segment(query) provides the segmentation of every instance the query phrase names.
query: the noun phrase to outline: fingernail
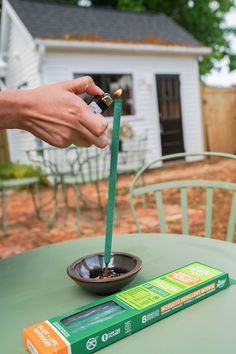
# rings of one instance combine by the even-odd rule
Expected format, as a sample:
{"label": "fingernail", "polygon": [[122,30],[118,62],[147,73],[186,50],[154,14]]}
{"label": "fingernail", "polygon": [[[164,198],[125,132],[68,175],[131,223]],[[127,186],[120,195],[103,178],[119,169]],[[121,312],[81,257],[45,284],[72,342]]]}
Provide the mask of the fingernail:
{"label": "fingernail", "polygon": [[96,85],[97,90],[99,91],[101,95],[105,92],[100,88],[100,87]]}
{"label": "fingernail", "polygon": [[103,143],[107,145],[108,143],[108,139],[106,135],[104,133],[101,137]]}

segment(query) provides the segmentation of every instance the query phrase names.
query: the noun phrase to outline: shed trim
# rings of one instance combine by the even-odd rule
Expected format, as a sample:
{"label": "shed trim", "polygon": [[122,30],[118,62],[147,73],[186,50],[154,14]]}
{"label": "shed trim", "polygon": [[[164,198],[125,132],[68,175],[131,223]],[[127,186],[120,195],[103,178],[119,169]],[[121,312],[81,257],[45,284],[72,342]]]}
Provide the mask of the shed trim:
{"label": "shed trim", "polygon": [[105,51],[119,52],[152,53],[160,53],[167,54],[165,53],[173,54],[171,53],[189,56],[199,56],[210,53],[211,49],[207,47],[196,47],[172,45],[164,45],[134,44],[128,43],[130,44],[120,43],[86,41],[62,40],[46,39],[36,38],[34,42],[38,45],[43,45],[48,48],[60,49],[67,48],[82,50]]}

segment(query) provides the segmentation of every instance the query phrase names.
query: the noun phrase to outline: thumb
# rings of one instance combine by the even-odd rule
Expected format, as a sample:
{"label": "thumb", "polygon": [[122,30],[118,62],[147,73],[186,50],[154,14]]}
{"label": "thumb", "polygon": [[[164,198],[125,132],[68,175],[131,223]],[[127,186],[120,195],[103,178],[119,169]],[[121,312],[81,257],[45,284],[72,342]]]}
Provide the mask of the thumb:
{"label": "thumb", "polygon": [[72,92],[76,94],[86,93],[90,95],[101,95],[105,92],[102,89],[97,86],[96,85],[93,80],[90,76],[86,76],[72,80],[65,81],[63,84],[63,87],[67,90]]}

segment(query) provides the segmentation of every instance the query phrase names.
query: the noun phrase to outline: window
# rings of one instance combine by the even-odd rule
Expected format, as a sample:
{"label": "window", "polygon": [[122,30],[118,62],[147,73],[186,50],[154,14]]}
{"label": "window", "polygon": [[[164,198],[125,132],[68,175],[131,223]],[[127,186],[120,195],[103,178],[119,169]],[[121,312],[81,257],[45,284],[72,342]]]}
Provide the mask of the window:
{"label": "window", "polygon": [[[132,88],[133,84],[132,83],[132,75],[128,74],[101,74],[85,73],[83,74],[79,73],[75,73],[73,78],[76,78],[87,75],[91,76],[96,84],[97,85],[102,88],[105,92],[112,93],[119,88],[122,88],[123,92],[122,96],[123,100],[123,115],[133,115],[134,113],[133,95]],[[113,108],[110,108],[103,114],[107,116],[112,116],[113,112]]]}

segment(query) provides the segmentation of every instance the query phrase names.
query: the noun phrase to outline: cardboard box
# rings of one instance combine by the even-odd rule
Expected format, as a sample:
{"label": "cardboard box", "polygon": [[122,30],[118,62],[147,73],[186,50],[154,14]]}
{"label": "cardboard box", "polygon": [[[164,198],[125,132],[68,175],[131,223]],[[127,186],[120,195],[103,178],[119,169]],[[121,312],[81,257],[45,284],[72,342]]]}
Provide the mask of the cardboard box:
{"label": "cardboard box", "polygon": [[101,299],[84,306],[58,316],[25,329],[23,333],[25,347],[31,354],[82,354],[93,353],[166,317],[216,293],[228,287],[229,285],[229,278],[228,274],[222,271],[197,262],[195,262],[139,285]]}

